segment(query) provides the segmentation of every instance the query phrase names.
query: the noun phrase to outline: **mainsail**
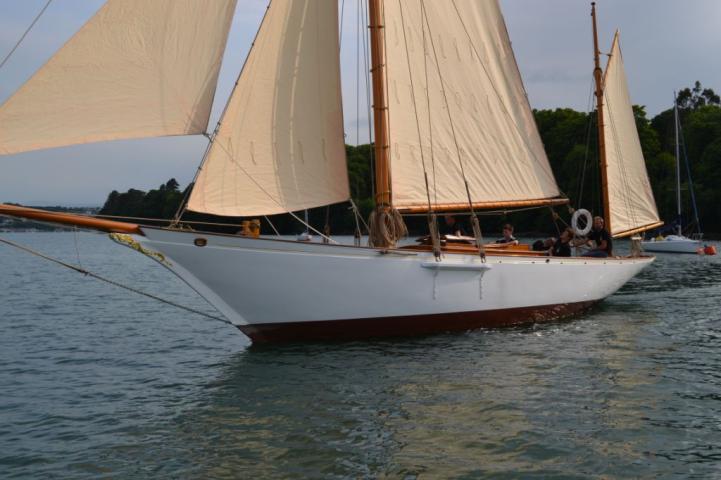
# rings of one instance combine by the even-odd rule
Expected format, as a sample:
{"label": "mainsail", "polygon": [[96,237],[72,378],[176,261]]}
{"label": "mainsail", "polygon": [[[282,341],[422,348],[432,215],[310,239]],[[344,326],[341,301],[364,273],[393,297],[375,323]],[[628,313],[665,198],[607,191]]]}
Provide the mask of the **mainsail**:
{"label": "mainsail", "polygon": [[559,192],[528,102],[499,5],[497,1],[452,1],[448,2],[387,0],[384,4],[386,27],[386,52],[391,178],[393,205],[402,211],[427,209],[427,196],[423,170],[428,174],[430,198],[434,209],[467,208],[469,202],[463,177],[467,180],[472,202],[477,206],[517,205],[552,202]]}
{"label": "mainsail", "polygon": [[609,211],[608,216],[612,235],[617,237],[655,227],[661,224],[648,176],[637,130],[619,43],[619,33],[616,31],[604,78],[604,131],[606,147],[607,174]]}
{"label": "mainsail", "polygon": [[336,0],[277,0],[271,2],[222,119],[221,123],[196,181],[188,203],[188,210],[227,216],[270,215],[346,201],[350,196],[349,192],[344,143],[339,56],[338,7]]}
{"label": "mainsail", "polygon": [[236,0],[216,0],[209,2],[190,0],[110,0],[42,67],[12,96],[0,108],[0,155],[46,148],[108,140],[202,133],[206,131],[226,41],[235,7]]}

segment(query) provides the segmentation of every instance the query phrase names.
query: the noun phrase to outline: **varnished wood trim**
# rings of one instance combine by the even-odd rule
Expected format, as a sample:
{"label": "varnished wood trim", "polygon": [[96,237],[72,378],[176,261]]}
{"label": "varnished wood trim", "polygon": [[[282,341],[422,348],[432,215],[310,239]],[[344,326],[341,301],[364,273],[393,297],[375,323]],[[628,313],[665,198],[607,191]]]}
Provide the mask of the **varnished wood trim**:
{"label": "varnished wood trim", "polygon": [[88,216],[59,212],[54,212],[43,210],[3,204],[0,204],[0,214],[39,221],[80,227],[108,232],[135,234],[143,235],[138,225],[136,224],[107,220]]}
{"label": "varnished wood trim", "polygon": [[[479,209],[508,208],[521,207],[545,206],[564,205],[570,203],[567,198],[549,198],[545,199],[520,200],[508,201],[486,202],[477,202],[473,203],[473,209]],[[469,203],[453,203],[451,204],[434,204],[431,209],[435,212],[469,211]],[[428,204],[416,205],[397,206],[398,210],[402,213],[423,213],[428,211]]]}
{"label": "varnished wood trim", "polygon": [[613,234],[613,238],[620,238],[627,237],[633,235],[637,233],[641,233],[664,225],[664,222],[660,221],[655,223],[629,230]]}

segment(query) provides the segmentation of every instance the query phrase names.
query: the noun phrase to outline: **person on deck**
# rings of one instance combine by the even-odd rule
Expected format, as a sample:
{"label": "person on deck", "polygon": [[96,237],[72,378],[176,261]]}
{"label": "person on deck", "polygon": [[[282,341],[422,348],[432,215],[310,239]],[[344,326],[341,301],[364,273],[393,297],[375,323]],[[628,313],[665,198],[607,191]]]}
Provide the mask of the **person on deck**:
{"label": "person on deck", "polygon": [[556,243],[557,239],[553,237],[549,237],[543,240],[537,240],[532,244],[531,251],[537,251],[548,252],[553,246]]}
{"label": "person on deck", "polygon": [[567,257],[571,257],[571,241],[574,236],[574,231],[570,228],[566,228],[561,234],[560,236],[553,245],[549,252],[550,256]]}
{"label": "person on deck", "polygon": [[583,256],[588,257],[605,258],[612,255],[612,240],[610,234],[604,227],[604,219],[599,216],[594,217],[593,227],[587,238],[587,242],[594,241],[595,243],[595,247],[584,254]]}
{"label": "person on deck", "polygon": [[457,220],[455,216],[451,215],[444,215],[444,224],[441,233],[445,235],[462,236],[466,236],[466,233],[461,222]]}
{"label": "person on deck", "polygon": [[503,238],[499,239],[494,242],[497,244],[501,244],[516,245],[520,242],[513,236],[513,232],[514,228],[511,224],[505,224],[503,227]]}

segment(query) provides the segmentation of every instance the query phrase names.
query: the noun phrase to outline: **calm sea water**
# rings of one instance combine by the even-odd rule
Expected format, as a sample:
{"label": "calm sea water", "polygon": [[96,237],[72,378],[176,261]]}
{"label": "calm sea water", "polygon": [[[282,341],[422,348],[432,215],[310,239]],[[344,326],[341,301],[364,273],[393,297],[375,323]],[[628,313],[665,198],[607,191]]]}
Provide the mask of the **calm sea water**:
{"label": "calm sea water", "polygon": [[[401,340],[254,348],[236,329],[127,293],[0,244],[0,478],[652,478],[721,478],[721,261],[718,257],[664,256],[600,307],[572,321],[523,329],[484,331]],[[156,294],[212,312],[197,295],[156,263],[93,233],[18,233],[0,235]]]}

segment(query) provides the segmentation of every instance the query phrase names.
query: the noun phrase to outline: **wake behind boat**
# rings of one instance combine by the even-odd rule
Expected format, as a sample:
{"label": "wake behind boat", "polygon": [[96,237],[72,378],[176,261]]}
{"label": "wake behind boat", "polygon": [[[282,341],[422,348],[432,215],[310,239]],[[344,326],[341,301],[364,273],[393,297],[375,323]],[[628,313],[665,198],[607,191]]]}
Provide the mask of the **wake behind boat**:
{"label": "wake behind boat", "polygon": [[[186,211],[250,218],[298,211],[350,200],[344,144],[339,55],[338,3],[334,0],[271,1],[243,68],[199,167],[191,194],[171,226],[162,228],[53,215],[16,207],[0,206],[0,213],[85,226],[115,233],[112,238],[152,257],[179,276],[255,342],[422,334],[547,321],[577,313],[610,295],[654,260],[643,256],[596,258],[542,256],[523,247],[488,246],[482,240],[477,209],[562,205],[568,203],[558,189],[533,118],[498,2],[405,2],[370,0],[369,5],[375,140],[376,208],[368,222],[371,247],[342,246],[313,228],[328,244],[189,230],[182,220]],[[206,133],[220,61],[236,1],[218,0],[209,7],[190,0],[110,0],[57,54],[0,107],[0,152],[7,154],[42,148],[120,138]],[[615,238],[633,235],[660,225],[638,141],[617,37],[602,81],[597,38],[595,46],[599,131],[606,226]],[[442,212],[468,212],[473,232],[471,244],[442,243],[435,215]],[[427,216],[430,243],[408,247],[396,246],[405,231],[402,215],[412,213]]]}

